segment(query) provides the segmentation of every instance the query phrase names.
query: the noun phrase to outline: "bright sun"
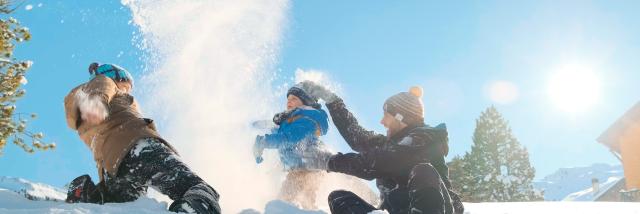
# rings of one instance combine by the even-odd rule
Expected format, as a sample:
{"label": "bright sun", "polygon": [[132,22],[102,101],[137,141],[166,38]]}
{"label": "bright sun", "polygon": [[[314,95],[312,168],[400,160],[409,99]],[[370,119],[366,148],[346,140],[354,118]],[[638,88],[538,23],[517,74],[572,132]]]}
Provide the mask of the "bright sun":
{"label": "bright sun", "polygon": [[581,113],[588,110],[600,100],[600,80],[596,73],[589,66],[573,65],[566,65],[561,67],[551,75],[548,85],[548,94],[554,104],[562,111],[570,113]]}

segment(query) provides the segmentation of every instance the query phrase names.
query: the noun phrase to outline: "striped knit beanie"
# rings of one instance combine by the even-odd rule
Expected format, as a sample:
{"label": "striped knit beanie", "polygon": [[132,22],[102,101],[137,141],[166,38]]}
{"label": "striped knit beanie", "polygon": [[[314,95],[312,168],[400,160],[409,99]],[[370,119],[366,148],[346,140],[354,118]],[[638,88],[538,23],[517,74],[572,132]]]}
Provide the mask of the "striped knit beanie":
{"label": "striped knit beanie", "polygon": [[316,109],[320,109],[322,107],[321,106],[318,102],[317,98],[310,96],[307,92],[303,90],[300,84],[296,84],[296,85],[290,88],[287,93],[287,98],[289,95],[293,95],[297,97],[301,100],[304,105],[312,107]]}
{"label": "striped knit beanie", "polygon": [[424,122],[424,108],[422,100],[422,96],[423,92],[422,88],[418,86],[412,86],[408,92],[402,92],[388,98],[384,103],[383,110],[393,116],[398,120],[408,125],[415,125]]}

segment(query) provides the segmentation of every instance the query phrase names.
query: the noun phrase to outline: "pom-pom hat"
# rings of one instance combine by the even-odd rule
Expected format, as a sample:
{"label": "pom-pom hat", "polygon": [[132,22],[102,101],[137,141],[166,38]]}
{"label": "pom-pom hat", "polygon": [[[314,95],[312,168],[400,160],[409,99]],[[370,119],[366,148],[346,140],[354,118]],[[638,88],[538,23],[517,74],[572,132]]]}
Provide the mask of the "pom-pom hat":
{"label": "pom-pom hat", "polygon": [[398,120],[408,125],[415,125],[420,123],[424,123],[424,106],[422,100],[423,91],[421,87],[417,86],[412,86],[408,92],[402,92],[392,96],[385,101],[383,108],[383,110],[393,116]]}

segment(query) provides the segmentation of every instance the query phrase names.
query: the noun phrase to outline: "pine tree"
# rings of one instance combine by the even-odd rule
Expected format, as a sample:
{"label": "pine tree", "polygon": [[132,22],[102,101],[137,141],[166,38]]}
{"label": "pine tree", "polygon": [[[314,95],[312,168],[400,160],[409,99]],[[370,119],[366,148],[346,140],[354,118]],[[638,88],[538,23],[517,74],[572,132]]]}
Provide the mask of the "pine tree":
{"label": "pine tree", "polygon": [[496,108],[492,106],[483,112],[476,122],[476,128],[474,132],[472,149],[461,158],[457,157],[450,162],[453,185],[455,190],[459,191],[465,201],[478,202],[497,202],[542,200],[542,195],[533,190],[532,181],[535,175],[535,169],[530,165],[528,152],[513,135],[511,129]]}
{"label": "pine tree", "polygon": [[[25,95],[25,90],[20,88],[27,82],[25,74],[31,65],[31,61],[20,61],[13,57],[13,51],[16,44],[29,40],[31,35],[26,27],[22,27],[18,21],[11,17],[6,18],[2,17],[0,20],[0,118],[0,155],[7,141],[11,141],[16,145],[20,147],[27,152],[32,153],[34,149],[45,150],[54,148],[56,144],[45,144],[41,142],[43,135],[42,133],[33,133],[27,130],[27,117],[35,118],[34,114],[25,114],[17,112],[15,104],[18,99]],[[0,0],[0,14],[7,16],[13,11],[8,0]],[[25,139],[30,140],[30,144],[25,143]]]}

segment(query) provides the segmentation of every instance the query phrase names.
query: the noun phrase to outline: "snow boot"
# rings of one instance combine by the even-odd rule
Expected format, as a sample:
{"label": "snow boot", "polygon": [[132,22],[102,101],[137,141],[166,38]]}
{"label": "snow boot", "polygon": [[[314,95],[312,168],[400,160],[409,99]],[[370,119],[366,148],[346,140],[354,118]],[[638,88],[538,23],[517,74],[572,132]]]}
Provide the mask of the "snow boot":
{"label": "snow boot", "polygon": [[205,184],[201,183],[192,187],[184,194],[182,198],[174,201],[169,207],[169,211],[176,212],[190,213],[207,214],[220,214],[221,210],[218,203],[219,197],[218,193],[212,188]]}
{"label": "snow boot", "polygon": [[358,214],[369,213],[377,209],[369,204],[361,198],[354,193],[349,191],[343,190],[338,190],[330,193],[328,198],[329,202],[330,210],[332,214]]}
{"label": "snow boot", "polygon": [[85,174],[76,178],[70,183],[67,195],[66,202],[69,203],[81,203],[79,202],[85,203],[90,202],[90,195],[96,188],[96,187],[90,176]]}

